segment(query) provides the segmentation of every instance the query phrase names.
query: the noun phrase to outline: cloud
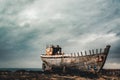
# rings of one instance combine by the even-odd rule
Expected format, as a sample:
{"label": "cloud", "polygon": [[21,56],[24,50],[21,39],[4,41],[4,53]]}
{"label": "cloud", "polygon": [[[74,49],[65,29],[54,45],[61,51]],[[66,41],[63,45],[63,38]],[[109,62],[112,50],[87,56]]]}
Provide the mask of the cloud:
{"label": "cloud", "polygon": [[[1,36],[0,43],[0,62],[0,66],[5,67],[38,67],[41,66],[41,62],[40,57],[38,57],[40,54],[45,53],[45,48],[46,44],[59,44],[65,49],[63,49],[65,53],[77,52],[79,51],[99,48],[103,48],[105,45],[110,44],[112,45],[110,53],[108,57],[108,63],[118,63],[118,66],[117,64],[114,66],[118,67],[119,66],[119,59],[120,53],[119,49],[120,49],[119,43],[120,39],[120,31],[119,33],[120,26],[120,22],[119,24],[120,18],[120,9],[119,0],[108,0],[110,1],[102,0],[98,0],[94,1],[88,0],[64,0],[58,1],[54,0],[50,1],[46,0],[19,0],[21,1],[15,0],[10,1],[4,0],[0,0],[0,38]],[[19,66],[17,64],[17,62],[19,62]],[[10,66],[9,65],[9,64],[14,64]]]}

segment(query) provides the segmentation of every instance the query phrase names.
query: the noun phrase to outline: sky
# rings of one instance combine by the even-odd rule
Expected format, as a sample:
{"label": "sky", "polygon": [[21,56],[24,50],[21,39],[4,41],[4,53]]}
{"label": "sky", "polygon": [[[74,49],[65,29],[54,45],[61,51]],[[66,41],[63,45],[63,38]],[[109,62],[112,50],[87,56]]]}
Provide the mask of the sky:
{"label": "sky", "polygon": [[45,53],[46,44],[47,45],[53,44],[55,45],[59,45],[63,48],[63,52],[67,53],[77,52],[92,49],[96,49],[105,48],[106,45],[109,44],[111,45],[110,53],[109,54],[106,62],[104,68],[116,68],[116,69],[120,68],[120,14],[120,0],[0,0],[0,68],[41,68],[42,61],[41,60],[40,55]]}

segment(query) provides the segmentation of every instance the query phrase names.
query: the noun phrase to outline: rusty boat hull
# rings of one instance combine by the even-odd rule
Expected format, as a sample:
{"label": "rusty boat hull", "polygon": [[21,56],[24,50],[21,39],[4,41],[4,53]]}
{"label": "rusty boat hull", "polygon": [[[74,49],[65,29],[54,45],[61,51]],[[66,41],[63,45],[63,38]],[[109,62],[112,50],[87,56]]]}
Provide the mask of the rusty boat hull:
{"label": "rusty boat hull", "polygon": [[94,72],[99,72],[103,67],[105,63],[108,53],[109,53],[110,45],[107,45],[106,48],[104,48],[103,52],[101,48],[100,50],[96,49],[95,51],[93,50],[89,50],[89,52],[88,56],[86,50],[84,56],[82,52],[80,53],[74,54],[76,53],[72,54],[68,54],[52,55],[47,55],[45,54],[41,55],[42,63],[43,61],[42,67],[44,71],[52,71],[57,68],[57,69],[59,68],[63,70],[64,71],[69,68],[70,69],[77,69],[81,71]]}

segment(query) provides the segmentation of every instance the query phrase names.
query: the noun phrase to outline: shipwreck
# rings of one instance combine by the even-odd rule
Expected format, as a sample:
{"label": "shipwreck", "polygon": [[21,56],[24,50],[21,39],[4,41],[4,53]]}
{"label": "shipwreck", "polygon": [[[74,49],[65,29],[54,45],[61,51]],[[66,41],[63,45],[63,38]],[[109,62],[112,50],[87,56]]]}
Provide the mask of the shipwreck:
{"label": "shipwreck", "polygon": [[41,56],[42,62],[42,67],[43,71],[54,71],[55,69],[59,69],[65,71],[67,69],[76,69],[82,71],[93,72],[98,73],[103,67],[107,58],[110,48],[110,45],[108,45],[103,49],[97,49],[93,50],[93,49],[88,51],[89,53],[88,55],[87,51],[81,52],[68,54],[64,54],[62,51],[62,49],[59,45],[55,46],[51,45],[52,46],[47,46],[46,49],[46,54],[42,54]]}

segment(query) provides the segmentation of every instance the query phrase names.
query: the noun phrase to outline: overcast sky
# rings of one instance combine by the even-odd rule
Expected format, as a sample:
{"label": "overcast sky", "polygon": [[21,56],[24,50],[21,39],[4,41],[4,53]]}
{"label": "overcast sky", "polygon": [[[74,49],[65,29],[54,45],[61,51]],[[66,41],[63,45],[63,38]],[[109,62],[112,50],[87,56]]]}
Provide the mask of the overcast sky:
{"label": "overcast sky", "polygon": [[120,14],[120,0],[0,0],[0,68],[33,68],[37,68],[41,67],[41,63],[40,54],[44,54],[45,50],[46,44],[59,44],[62,48],[63,46],[63,51],[66,53],[76,52],[86,50],[100,48],[104,48],[107,44],[111,44],[111,49],[105,65],[104,68],[120,68]]}

